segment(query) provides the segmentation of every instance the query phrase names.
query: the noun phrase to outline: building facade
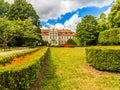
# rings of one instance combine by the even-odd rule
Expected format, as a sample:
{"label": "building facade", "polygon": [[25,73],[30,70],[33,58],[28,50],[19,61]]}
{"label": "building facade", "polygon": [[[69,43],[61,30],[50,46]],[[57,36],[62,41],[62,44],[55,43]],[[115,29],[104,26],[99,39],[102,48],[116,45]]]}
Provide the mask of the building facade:
{"label": "building facade", "polygon": [[70,30],[64,29],[57,29],[54,28],[50,29],[41,29],[41,34],[42,38],[44,41],[48,41],[50,44],[51,45],[56,45],[65,44],[69,38],[70,39],[73,38],[73,37],[75,33]]}

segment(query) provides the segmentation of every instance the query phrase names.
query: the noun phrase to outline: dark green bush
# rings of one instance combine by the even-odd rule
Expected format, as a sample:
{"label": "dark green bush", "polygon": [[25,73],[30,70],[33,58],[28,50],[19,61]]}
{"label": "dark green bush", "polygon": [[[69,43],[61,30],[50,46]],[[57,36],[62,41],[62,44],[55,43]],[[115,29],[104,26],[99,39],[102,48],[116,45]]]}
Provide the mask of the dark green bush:
{"label": "dark green bush", "polygon": [[110,71],[116,72],[120,72],[120,50],[110,49],[105,49],[91,48],[87,48],[86,51],[86,58],[88,63],[97,69],[101,70]]}
{"label": "dark green bush", "polygon": [[99,44],[108,45],[116,45],[120,44],[120,28],[115,28],[101,32],[100,33],[98,38],[98,42]]}

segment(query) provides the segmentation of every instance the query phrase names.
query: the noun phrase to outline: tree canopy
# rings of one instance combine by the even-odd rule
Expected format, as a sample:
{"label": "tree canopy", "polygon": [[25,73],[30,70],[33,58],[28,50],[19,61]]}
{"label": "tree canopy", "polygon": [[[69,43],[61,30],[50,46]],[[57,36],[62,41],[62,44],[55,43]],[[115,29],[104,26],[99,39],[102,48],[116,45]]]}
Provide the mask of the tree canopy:
{"label": "tree canopy", "polygon": [[6,2],[3,1],[5,0],[0,0],[0,17],[6,17],[8,11],[10,6],[10,4]]}
{"label": "tree canopy", "polygon": [[111,11],[108,18],[109,22],[110,28],[118,28],[119,27],[120,29],[120,0],[116,0],[115,5],[114,3],[111,9]]}
{"label": "tree canopy", "polygon": [[83,17],[80,23],[79,22],[76,28],[76,37],[79,41],[80,45],[84,46],[88,45],[92,45],[96,44],[97,41],[96,40],[98,36],[96,29],[97,21],[95,17],[91,15],[87,15]]}
{"label": "tree canopy", "polygon": [[40,27],[41,27],[39,19],[39,17],[34,9],[32,5],[25,0],[14,0],[14,3],[12,4],[10,4],[4,1],[5,0],[0,0],[0,18],[1,16],[0,21],[0,43],[3,43],[6,47],[8,44],[9,43],[13,43],[13,46],[15,42],[17,43],[21,42],[22,43],[18,45],[22,45],[29,41],[30,42],[32,42],[29,45],[31,44],[32,45],[35,43],[33,42],[37,42],[41,40],[40,31]]}
{"label": "tree canopy", "polygon": [[10,21],[6,18],[0,18],[0,39],[2,40],[4,48],[5,47],[7,47],[7,44],[13,39],[16,34],[15,24],[14,21]]}
{"label": "tree canopy", "polygon": [[97,20],[98,24],[97,28],[98,27],[97,29],[100,31],[98,32],[100,32],[108,29],[108,21],[105,13],[101,13]]}
{"label": "tree canopy", "polygon": [[30,4],[25,0],[14,0],[14,4],[12,4],[9,10],[7,15],[8,17],[8,19],[13,20],[18,20],[19,19],[23,21],[26,19],[28,19],[32,20],[33,25],[38,26],[36,27],[40,26],[39,17],[34,9],[31,4]]}

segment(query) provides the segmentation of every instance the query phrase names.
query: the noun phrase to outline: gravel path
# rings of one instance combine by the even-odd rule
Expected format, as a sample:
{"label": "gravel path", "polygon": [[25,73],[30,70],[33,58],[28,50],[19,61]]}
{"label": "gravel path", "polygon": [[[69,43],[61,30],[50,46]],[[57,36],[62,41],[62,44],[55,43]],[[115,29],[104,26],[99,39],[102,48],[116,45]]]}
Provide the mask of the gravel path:
{"label": "gravel path", "polygon": [[0,52],[0,56],[3,56],[9,54],[20,52],[28,50],[30,48],[25,48],[21,50],[8,51],[6,52]]}

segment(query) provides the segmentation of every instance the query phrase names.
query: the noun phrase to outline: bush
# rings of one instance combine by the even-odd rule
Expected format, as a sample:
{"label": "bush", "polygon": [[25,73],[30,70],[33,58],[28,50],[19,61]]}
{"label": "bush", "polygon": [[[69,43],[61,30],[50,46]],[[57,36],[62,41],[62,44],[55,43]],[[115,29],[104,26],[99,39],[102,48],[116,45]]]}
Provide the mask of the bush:
{"label": "bush", "polygon": [[112,28],[114,29],[107,30],[100,33],[98,38],[98,42],[99,44],[108,45],[116,45],[120,44],[120,28]]}
{"label": "bush", "polygon": [[68,39],[66,43],[68,44],[77,45],[75,41],[72,39]]}
{"label": "bush", "polygon": [[91,48],[87,48],[86,51],[86,58],[88,63],[97,69],[102,70],[109,71],[120,72],[120,50],[114,49],[105,49]]}
{"label": "bush", "polygon": [[42,62],[47,52],[48,48],[44,48],[40,50],[35,53],[33,57],[32,55],[32,58],[27,58],[29,59],[23,60],[23,61],[19,63],[14,65],[15,64],[5,67],[0,67],[0,89],[3,90],[25,90],[29,88],[31,84],[33,84],[37,77],[38,77],[41,65]]}

